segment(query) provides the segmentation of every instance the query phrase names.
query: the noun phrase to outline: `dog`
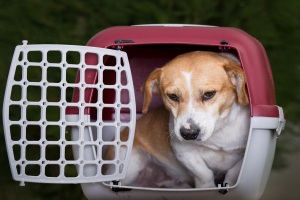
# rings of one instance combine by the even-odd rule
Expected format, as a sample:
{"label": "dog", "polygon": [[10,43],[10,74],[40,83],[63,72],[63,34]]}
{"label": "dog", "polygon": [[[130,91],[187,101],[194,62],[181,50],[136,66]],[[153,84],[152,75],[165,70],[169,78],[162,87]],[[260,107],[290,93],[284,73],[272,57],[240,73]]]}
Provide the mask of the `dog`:
{"label": "dog", "polygon": [[[199,51],[179,55],[161,68],[155,69],[149,76],[141,88],[143,97],[143,116],[136,121],[136,128],[132,150],[128,168],[125,179],[121,180],[122,185],[167,188],[214,188],[220,183],[226,183],[232,186],[236,183],[242,164],[248,137],[250,122],[249,102],[246,89],[246,77],[240,65],[239,60],[230,54],[220,54],[212,52]],[[162,98],[164,105],[147,112],[152,97],[152,93],[159,93]],[[115,155],[114,149],[110,146],[105,155],[105,159],[112,160]],[[121,137],[128,138],[129,128],[123,130]],[[126,150],[121,147],[120,154],[124,156]],[[113,168],[107,168],[105,173],[112,173]]]}

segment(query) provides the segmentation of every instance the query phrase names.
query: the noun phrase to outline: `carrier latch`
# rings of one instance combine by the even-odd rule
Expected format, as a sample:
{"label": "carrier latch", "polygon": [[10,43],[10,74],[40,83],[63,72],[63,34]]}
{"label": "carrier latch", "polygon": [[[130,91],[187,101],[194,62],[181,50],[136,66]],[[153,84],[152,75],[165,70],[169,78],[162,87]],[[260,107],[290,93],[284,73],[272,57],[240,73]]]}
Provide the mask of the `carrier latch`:
{"label": "carrier latch", "polygon": [[276,137],[280,137],[278,136],[280,135],[282,130],[284,130],[286,122],[285,118],[284,117],[284,113],[282,107],[277,106],[279,111],[279,118],[278,125],[276,131]]}
{"label": "carrier latch", "polygon": [[121,182],[120,182],[116,180],[115,180],[110,183],[110,184],[112,191],[116,192],[125,191],[130,191],[133,189],[118,187],[113,187],[116,185],[117,186],[121,186]]}

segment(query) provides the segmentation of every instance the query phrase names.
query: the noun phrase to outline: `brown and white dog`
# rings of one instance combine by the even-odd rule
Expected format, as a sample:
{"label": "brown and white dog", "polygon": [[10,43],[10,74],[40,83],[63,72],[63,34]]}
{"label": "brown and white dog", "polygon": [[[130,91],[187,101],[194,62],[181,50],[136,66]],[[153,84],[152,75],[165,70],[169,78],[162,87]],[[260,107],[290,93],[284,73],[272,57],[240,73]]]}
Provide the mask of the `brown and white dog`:
{"label": "brown and white dog", "polygon": [[[144,100],[143,109],[144,116],[137,120],[133,147],[127,172],[125,179],[121,180],[122,185],[179,188],[191,187],[202,188],[215,188],[217,182],[225,182],[231,186],[236,183],[241,167],[248,137],[250,118],[248,97],[245,89],[246,77],[237,59],[231,56],[208,52],[199,52],[192,52],[177,56],[163,67],[155,70],[148,77],[142,88],[142,92]],[[152,93],[159,93],[162,97],[164,105],[148,112],[148,107],[151,101]],[[105,155],[106,159],[112,159],[116,153],[110,147]],[[128,129],[124,129],[121,136],[128,137]],[[108,168],[107,174],[113,169]],[[120,153],[125,154],[125,150]]]}

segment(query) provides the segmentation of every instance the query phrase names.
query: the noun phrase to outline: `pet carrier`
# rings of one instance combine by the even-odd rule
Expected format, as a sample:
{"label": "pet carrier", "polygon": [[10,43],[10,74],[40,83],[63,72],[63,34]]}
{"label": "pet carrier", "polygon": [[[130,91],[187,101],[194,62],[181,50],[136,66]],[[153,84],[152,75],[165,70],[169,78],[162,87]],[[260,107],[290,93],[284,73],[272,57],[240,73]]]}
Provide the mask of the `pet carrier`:
{"label": "pet carrier", "polygon": [[[209,199],[259,199],[263,192],[267,182],[272,165],[277,138],[286,124],[282,108],[276,105],[275,91],[272,74],[266,53],[261,43],[251,36],[241,30],[234,28],[182,25],[150,25],[146,26],[134,26],[114,27],[103,30],[96,35],[84,46],[58,45],[28,45],[27,41],[23,41],[23,45],[17,46],[13,58],[7,83],[3,108],[3,121],[7,148],[13,180],[20,181],[22,186],[26,182],[53,183],[81,183],[84,194],[89,199]],[[234,54],[239,58],[247,79],[247,88],[250,104],[251,121],[247,146],[242,167],[236,184],[222,187],[210,188],[195,188],[183,189],[134,187],[122,185],[122,180],[125,176],[130,156],[134,135],[136,119],[142,116],[142,97],[140,89],[147,76],[156,68],[161,67],[179,54],[198,50],[220,52],[224,51]],[[49,101],[47,90],[55,86],[60,93],[60,99],[53,101]],[[47,130],[51,126],[57,127],[58,139],[54,141],[47,138]],[[115,153],[115,160],[105,160],[103,156],[108,146],[113,146]],[[40,134],[39,139],[34,141],[27,139],[30,134],[30,126],[36,126]],[[41,92],[40,98],[32,100],[28,94],[29,87],[37,87]],[[53,82],[47,74],[50,68],[56,69],[60,74],[61,79]],[[149,110],[162,105],[162,101],[159,95],[153,95]],[[40,52],[42,56],[40,61],[31,61],[27,56],[32,52]],[[28,107],[36,106],[39,115],[38,119],[31,119]],[[79,62],[73,63],[68,61],[68,52],[77,52]],[[29,147],[36,147],[39,157],[31,158],[26,152]],[[128,126],[130,133],[126,140],[120,140],[120,131]],[[49,157],[49,146],[55,146],[59,152],[56,158]],[[77,70],[76,80],[68,80],[66,74],[68,70]],[[52,62],[49,58],[50,52],[58,52],[61,59],[57,62]],[[103,174],[102,167],[111,165],[116,170],[111,174]],[[30,78],[27,73],[30,68],[35,69],[39,72],[39,77]],[[53,167],[57,167],[58,172],[54,177],[46,173]],[[68,169],[71,165],[77,172],[75,176],[68,176]],[[52,118],[46,114],[57,108],[57,117]],[[69,88],[73,93],[72,100],[67,100],[67,92]],[[127,148],[126,155],[122,156],[119,151],[121,147]],[[67,158],[67,151],[70,147],[73,152],[73,157]],[[34,173],[26,172],[29,167],[35,167]],[[17,80],[15,75],[18,71],[23,75]],[[11,96],[17,92],[21,95],[16,99]],[[219,194],[221,190],[229,191],[225,195]],[[17,111],[18,117],[11,113]],[[72,133],[67,133],[70,128]]]}

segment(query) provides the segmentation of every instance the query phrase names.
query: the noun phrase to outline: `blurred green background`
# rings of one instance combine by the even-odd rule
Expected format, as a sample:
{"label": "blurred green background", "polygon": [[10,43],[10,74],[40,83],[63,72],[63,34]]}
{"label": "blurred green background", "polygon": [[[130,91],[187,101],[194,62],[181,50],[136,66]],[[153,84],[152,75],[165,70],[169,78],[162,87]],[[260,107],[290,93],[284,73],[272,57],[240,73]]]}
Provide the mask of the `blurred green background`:
{"label": "blurred green background", "polygon": [[[3,100],[8,73],[15,46],[22,44],[22,40],[28,40],[30,44],[60,44],[85,45],[90,38],[100,31],[108,27],[141,24],[168,23],[193,24],[199,24],[232,27],[240,28],[258,39],[265,47],[271,64],[276,90],[277,104],[283,107],[288,121],[287,127],[278,141],[273,169],[279,171],[289,169],[290,165],[286,158],[292,154],[299,152],[300,104],[300,66],[299,62],[300,38],[300,1],[290,0],[254,0],[250,1],[234,0],[229,1],[219,0],[189,0],[185,1],[175,0],[130,1],[126,0],[119,1],[115,0],[87,0],[50,0],[46,1],[40,0],[0,0],[0,100]],[[18,199],[85,199],[79,185],[36,184],[27,182],[25,187],[19,187],[19,183],[12,180],[9,167],[3,132],[3,128],[0,128],[1,133],[0,140],[0,199],[7,199],[11,200]],[[40,93],[33,89],[30,94],[34,98],[39,98]],[[52,90],[50,98],[54,100],[61,97]],[[67,74],[70,80],[74,80],[76,73],[71,71]],[[50,136],[55,138],[55,131],[50,132]],[[35,77],[34,70],[30,76]],[[294,174],[300,178],[298,174]]]}

